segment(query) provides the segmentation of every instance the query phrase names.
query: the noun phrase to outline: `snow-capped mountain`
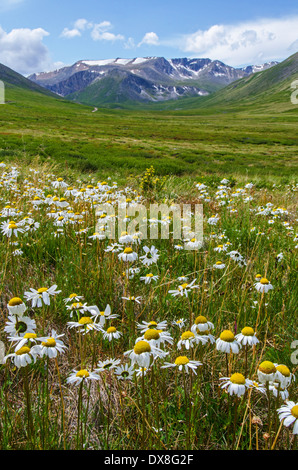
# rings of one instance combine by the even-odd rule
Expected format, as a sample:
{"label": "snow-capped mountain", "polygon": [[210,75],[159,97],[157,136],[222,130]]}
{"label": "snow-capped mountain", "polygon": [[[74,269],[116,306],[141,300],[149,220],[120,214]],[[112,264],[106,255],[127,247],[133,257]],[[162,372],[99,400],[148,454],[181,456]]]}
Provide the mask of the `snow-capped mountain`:
{"label": "snow-capped mountain", "polygon": [[163,101],[188,96],[203,96],[225,86],[234,81],[256,72],[264,70],[276,64],[276,62],[255,66],[250,66],[243,68],[234,68],[216,60],[193,58],[186,58],[166,59],[162,57],[140,57],[131,59],[120,58],[99,60],[81,60],[72,65],[50,72],[35,74],[28,77],[32,81],[62,96],[89,104],[116,103],[124,100],[141,101]]}

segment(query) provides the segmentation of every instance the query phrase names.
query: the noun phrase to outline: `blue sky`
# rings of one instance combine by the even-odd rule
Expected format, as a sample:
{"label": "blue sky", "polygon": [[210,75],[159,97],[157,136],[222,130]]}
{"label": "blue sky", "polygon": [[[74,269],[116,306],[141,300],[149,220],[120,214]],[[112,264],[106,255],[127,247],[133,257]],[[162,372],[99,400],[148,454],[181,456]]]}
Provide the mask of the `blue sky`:
{"label": "blue sky", "polygon": [[207,57],[220,60],[230,65],[237,67],[274,60],[281,61],[298,50],[298,7],[297,0],[284,0],[280,3],[267,0],[234,0],[230,1],[210,0],[151,0],[150,2],[141,0],[38,0],[0,0],[0,62],[26,75],[30,73],[50,70],[72,64],[81,59],[107,59],[119,57],[126,58],[153,56],[163,56],[167,58],[184,57]]}

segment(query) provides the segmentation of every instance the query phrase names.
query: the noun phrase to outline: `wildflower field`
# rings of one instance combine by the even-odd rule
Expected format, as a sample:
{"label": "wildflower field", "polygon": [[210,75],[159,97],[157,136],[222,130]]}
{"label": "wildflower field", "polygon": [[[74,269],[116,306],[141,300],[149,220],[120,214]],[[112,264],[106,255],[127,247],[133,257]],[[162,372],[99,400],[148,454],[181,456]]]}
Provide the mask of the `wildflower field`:
{"label": "wildflower field", "polygon": [[[298,417],[297,371],[298,355],[297,320],[297,272],[296,253],[298,245],[296,209],[298,187],[293,178],[285,183],[278,179],[265,185],[244,175],[222,177],[166,176],[158,177],[153,166],[137,176],[122,175],[119,183],[112,173],[103,178],[70,170],[57,165],[32,160],[30,164],[11,159],[0,164],[1,269],[0,274],[1,313],[0,322],[0,449],[71,450],[75,449],[98,450],[204,450],[297,449]],[[150,216],[149,207],[153,204],[190,206],[189,218],[182,218],[183,237],[174,239],[172,211],[159,213],[157,218]],[[195,238],[191,223],[195,204],[203,207],[203,243]],[[133,226],[133,210],[140,204],[149,209],[139,225]],[[168,237],[150,237],[152,229],[168,230]],[[126,225],[114,238],[109,236],[112,221],[116,227]],[[116,210],[123,202],[127,214],[122,220]]]}

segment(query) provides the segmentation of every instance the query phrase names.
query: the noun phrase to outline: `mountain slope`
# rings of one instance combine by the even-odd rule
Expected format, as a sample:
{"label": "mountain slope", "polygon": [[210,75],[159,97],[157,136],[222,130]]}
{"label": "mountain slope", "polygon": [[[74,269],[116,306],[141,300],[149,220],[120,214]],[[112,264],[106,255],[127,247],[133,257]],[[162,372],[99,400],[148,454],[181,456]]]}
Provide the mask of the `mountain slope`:
{"label": "mountain slope", "polygon": [[0,80],[3,81],[6,87],[15,87],[40,93],[44,95],[55,97],[54,93],[47,89],[35,83],[14,71],[8,67],[0,63]]}
{"label": "mountain slope", "polygon": [[164,103],[163,109],[172,110],[185,110],[189,109],[198,110],[206,110],[209,114],[219,110],[228,111],[244,111],[248,110],[255,111],[267,111],[271,113],[284,111],[297,112],[297,107],[291,103],[291,83],[298,78],[298,53],[295,53],[284,61],[268,69],[250,75],[234,82],[222,89],[206,97],[198,98],[181,99],[179,102],[172,102]]}
{"label": "mountain slope", "polygon": [[[236,69],[221,62],[208,59],[190,59],[186,58],[168,59],[161,57],[145,57],[147,58],[124,59],[111,59],[95,61],[82,60],[71,66],[47,73],[34,74],[29,77],[32,81],[45,87],[54,92],[66,97],[86,104],[98,106],[113,106],[126,103],[134,103],[158,102],[192,96],[204,96],[217,90],[240,78],[253,74],[256,68],[252,66],[241,69]],[[272,62],[262,66],[262,68],[270,67],[276,64]]]}

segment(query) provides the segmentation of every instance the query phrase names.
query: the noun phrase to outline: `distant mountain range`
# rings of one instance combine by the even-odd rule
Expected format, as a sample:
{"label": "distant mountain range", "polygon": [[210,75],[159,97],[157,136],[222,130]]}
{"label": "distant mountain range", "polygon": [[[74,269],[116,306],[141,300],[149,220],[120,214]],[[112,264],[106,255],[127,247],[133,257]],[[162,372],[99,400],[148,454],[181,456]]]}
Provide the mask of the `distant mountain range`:
{"label": "distant mountain range", "polygon": [[234,68],[216,60],[194,58],[194,59],[185,58],[167,59],[160,57],[144,57],[146,58],[93,60],[80,60],[73,65],[64,67],[58,70],[30,75],[28,79],[36,84],[70,100],[96,106],[115,106],[131,102],[140,103],[160,102],[188,97],[206,96],[242,78],[247,77],[255,73],[275,66],[278,62],[271,62],[260,65],[254,65],[243,68]]}

